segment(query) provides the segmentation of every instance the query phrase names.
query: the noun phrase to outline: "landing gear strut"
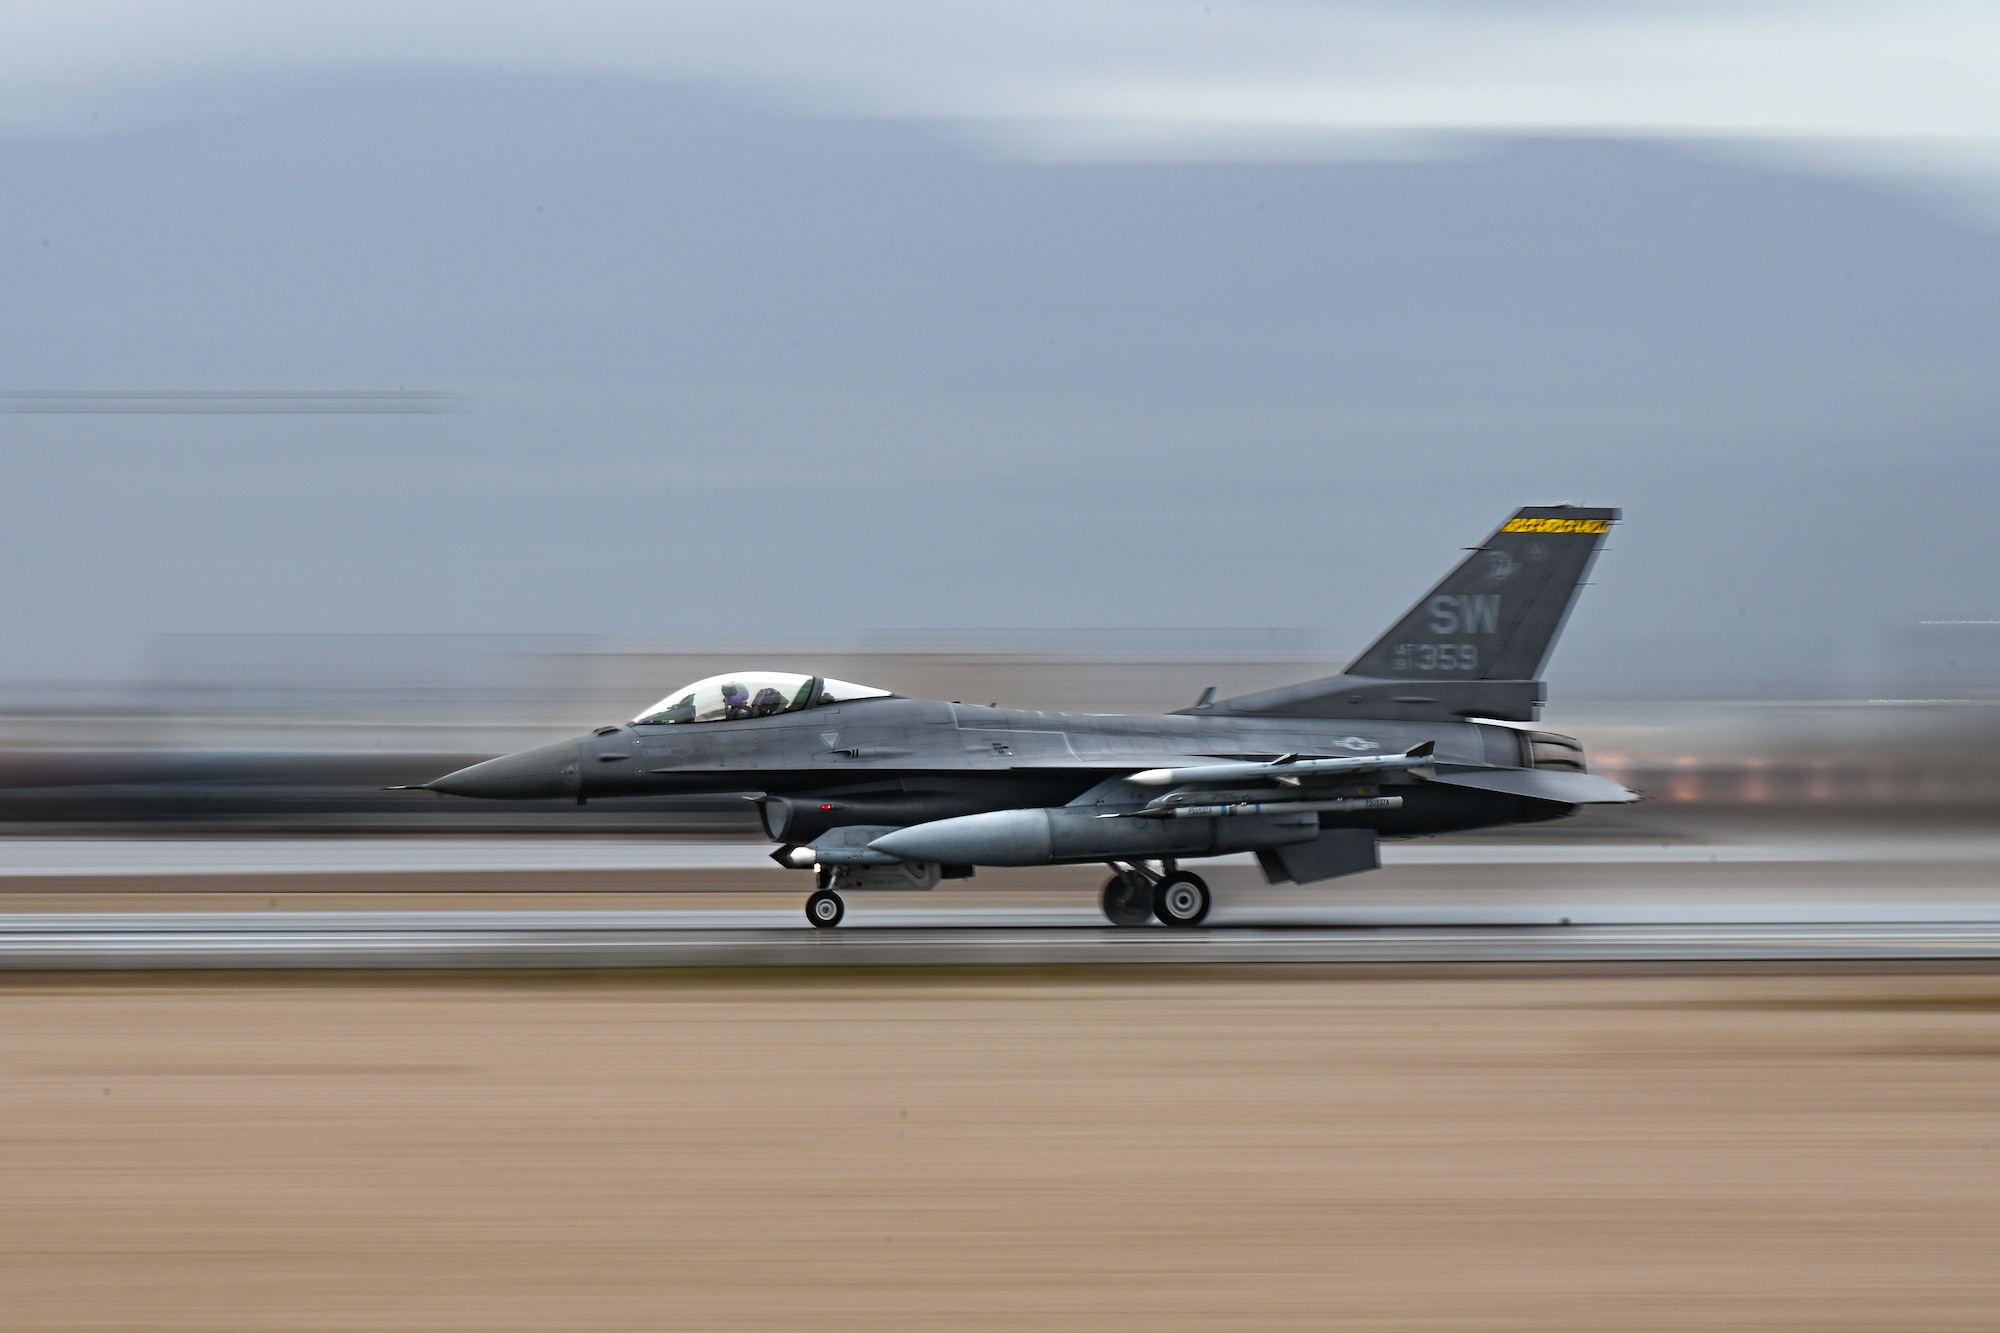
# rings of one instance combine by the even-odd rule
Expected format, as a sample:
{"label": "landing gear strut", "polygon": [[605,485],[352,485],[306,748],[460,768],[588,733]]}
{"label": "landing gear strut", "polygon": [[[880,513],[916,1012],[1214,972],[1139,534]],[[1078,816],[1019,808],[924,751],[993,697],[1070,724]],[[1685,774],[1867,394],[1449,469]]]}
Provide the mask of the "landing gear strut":
{"label": "landing gear strut", "polygon": [[1208,914],[1212,904],[1212,895],[1204,880],[1189,872],[1177,871],[1160,880],[1153,890],[1153,913],[1166,925],[1176,927],[1190,927],[1200,924]]}
{"label": "landing gear strut", "polygon": [[839,894],[830,889],[821,889],[810,896],[806,901],[805,910],[808,921],[816,928],[829,929],[839,925],[844,916],[844,904]]}
{"label": "landing gear strut", "polygon": [[1153,919],[1153,879],[1137,868],[1115,873],[1102,888],[1101,903],[1103,913],[1112,924],[1119,926],[1143,926]]}

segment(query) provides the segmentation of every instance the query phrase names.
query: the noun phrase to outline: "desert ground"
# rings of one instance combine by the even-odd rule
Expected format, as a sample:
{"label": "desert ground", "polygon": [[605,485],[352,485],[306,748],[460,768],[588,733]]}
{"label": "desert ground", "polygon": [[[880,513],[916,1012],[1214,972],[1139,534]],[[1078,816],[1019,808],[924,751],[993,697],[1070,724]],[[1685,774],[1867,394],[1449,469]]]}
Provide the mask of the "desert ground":
{"label": "desert ground", "polygon": [[1707,972],[1357,969],[459,975],[17,976],[0,982],[0,1326],[27,1329],[1291,1329],[1990,1329],[2000,1325],[2000,974],[1922,971],[1753,975]]}

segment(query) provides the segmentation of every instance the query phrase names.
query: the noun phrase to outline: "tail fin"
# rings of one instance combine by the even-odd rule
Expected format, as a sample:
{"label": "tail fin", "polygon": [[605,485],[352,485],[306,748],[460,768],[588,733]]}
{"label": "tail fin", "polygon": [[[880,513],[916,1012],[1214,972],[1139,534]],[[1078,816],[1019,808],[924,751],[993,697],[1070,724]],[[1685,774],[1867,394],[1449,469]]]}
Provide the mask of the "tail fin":
{"label": "tail fin", "polygon": [[1537,680],[1601,545],[1621,513],[1616,509],[1558,506],[1522,508],[1415,605],[1394,627],[1346,668],[1346,676],[1444,681]]}

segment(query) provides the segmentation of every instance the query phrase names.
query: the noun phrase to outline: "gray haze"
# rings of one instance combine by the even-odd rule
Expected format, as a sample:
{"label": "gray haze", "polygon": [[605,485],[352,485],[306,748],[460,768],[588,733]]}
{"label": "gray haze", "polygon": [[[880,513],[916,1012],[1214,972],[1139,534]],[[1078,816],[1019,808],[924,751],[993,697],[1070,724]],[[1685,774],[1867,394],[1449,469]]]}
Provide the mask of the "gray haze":
{"label": "gray haze", "polygon": [[[1553,665],[1558,687],[1614,680],[1867,693],[1927,654],[1921,619],[2000,619],[1992,497],[2000,477],[2000,238],[1883,186],[1723,160],[1655,141],[1483,138],[1460,154],[1416,162],[1042,163],[1002,160],[917,123],[799,118],[687,84],[463,75],[298,85],[218,115],[88,137],[0,140],[0,390],[0,558],[1,672],[17,678],[125,674],[159,633],[547,633],[669,643],[734,638],[854,641],[886,630],[1296,627],[1338,652],[1360,646],[1517,503],[1622,504],[1628,516]],[[451,394],[452,412],[212,415],[25,412],[26,391],[401,390]]]}

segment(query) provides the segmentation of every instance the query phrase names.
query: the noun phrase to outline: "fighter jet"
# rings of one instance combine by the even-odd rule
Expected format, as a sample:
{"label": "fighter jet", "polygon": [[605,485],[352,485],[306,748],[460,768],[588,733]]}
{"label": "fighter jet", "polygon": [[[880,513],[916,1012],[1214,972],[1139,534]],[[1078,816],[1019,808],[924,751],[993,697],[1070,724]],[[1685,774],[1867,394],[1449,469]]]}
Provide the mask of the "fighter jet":
{"label": "fighter jet", "polygon": [[1537,728],[1547,658],[1619,510],[1561,506],[1520,508],[1341,674],[1222,700],[1209,688],[1194,705],[1167,715],[1072,714],[922,700],[814,674],[756,669],[712,677],[673,691],[626,723],[473,765],[422,785],[437,793],[500,799],[752,792],[778,864],[816,875],[805,913],[814,927],[834,928],[844,917],[843,891],[926,890],[984,867],[1104,863],[1112,872],[1100,895],[1105,917],[1120,926],[1196,927],[1210,914],[1212,891],[1183,861],[1251,852],[1270,883],[1314,884],[1378,867],[1378,841],[1557,819],[1584,805],[1639,799],[1615,781],[1589,773],[1579,741]]}

